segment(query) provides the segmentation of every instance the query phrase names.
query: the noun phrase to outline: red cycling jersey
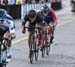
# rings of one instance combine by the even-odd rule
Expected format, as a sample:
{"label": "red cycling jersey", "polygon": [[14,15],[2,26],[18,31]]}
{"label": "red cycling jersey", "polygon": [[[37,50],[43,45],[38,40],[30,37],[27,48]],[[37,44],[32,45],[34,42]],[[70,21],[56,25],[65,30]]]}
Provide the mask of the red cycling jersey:
{"label": "red cycling jersey", "polygon": [[51,8],[50,7],[50,11],[53,17],[53,21],[56,22],[57,20],[57,18],[53,9]]}

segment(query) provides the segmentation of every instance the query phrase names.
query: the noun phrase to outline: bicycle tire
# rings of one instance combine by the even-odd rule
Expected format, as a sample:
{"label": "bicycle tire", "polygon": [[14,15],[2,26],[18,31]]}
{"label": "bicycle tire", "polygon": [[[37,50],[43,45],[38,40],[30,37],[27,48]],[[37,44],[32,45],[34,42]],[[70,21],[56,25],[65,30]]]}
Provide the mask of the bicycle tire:
{"label": "bicycle tire", "polygon": [[45,40],[43,40],[41,51],[42,53],[42,58],[44,58],[45,52]]}
{"label": "bicycle tire", "polygon": [[41,51],[42,53],[42,58],[44,58],[45,52],[45,45],[46,41],[45,43],[46,36],[45,38],[45,32],[43,30],[43,36],[42,40],[43,38],[42,43]]}
{"label": "bicycle tire", "polygon": [[35,42],[31,41],[30,50],[30,63],[32,64],[33,63],[34,55],[34,43]]}
{"label": "bicycle tire", "polygon": [[35,59],[37,62],[39,54],[39,50],[37,44],[35,44]]}
{"label": "bicycle tire", "polygon": [[36,30],[35,42],[35,61],[39,60],[38,59],[39,54],[39,50],[38,43],[37,44],[38,40],[38,37],[39,35],[37,31]]}

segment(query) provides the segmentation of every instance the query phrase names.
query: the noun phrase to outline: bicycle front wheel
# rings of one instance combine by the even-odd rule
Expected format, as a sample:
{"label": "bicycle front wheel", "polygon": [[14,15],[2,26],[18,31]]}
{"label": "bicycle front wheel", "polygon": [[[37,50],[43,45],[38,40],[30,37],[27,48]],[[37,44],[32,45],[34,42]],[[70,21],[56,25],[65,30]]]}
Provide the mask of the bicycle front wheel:
{"label": "bicycle front wheel", "polygon": [[35,44],[35,59],[37,62],[39,54],[39,50],[37,44]]}
{"label": "bicycle front wheel", "polygon": [[30,47],[30,63],[33,63],[34,55],[34,44],[32,40]]}

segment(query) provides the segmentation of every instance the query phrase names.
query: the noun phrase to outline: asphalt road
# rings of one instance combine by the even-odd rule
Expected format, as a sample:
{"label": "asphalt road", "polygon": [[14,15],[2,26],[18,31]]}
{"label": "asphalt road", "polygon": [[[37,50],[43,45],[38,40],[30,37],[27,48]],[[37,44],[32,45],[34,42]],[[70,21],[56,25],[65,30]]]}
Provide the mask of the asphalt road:
{"label": "asphalt road", "polygon": [[15,40],[13,40],[12,45],[12,58],[11,62],[8,63],[7,67],[75,67],[75,16],[70,13],[70,10],[69,12],[65,12],[61,14],[59,14],[59,12],[63,12],[63,10],[59,10],[61,11],[56,12],[58,19],[58,26],[56,28],[55,32],[55,36],[53,44],[51,45],[51,49],[50,54],[48,57],[46,54],[44,58],[41,57],[41,53],[40,52],[39,58],[37,62],[34,61],[33,64],[30,64],[28,56],[28,51],[27,36],[27,32],[26,34],[22,34],[21,31],[21,20],[16,20],[14,21],[16,26],[16,34],[17,36]]}

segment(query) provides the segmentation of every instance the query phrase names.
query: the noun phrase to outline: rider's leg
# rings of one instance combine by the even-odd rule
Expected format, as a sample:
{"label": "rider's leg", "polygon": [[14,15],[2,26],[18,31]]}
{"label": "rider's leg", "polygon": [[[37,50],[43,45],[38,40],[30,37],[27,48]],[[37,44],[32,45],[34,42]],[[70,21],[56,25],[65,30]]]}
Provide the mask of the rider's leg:
{"label": "rider's leg", "polygon": [[54,35],[54,33],[53,26],[48,26],[49,33],[51,33],[51,36],[50,43],[53,43]]}
{"label": "rider's leg", "polygon": [[[46,41],[48,45],[48,41],[49,39],[51,42],[51,30],[52,32],[51,26],[47,26],[46,32],[47,32],[47,40],[46,38],[47,41]],[[50,36],[49,36],[48,34],[50,34]],[[50,39],[48,38],[50,37]],[[46,46],[48,46],[47,44]]]}
{"label": "rider's leg", "polygon": [[38,40],[38,46],[41,47],[42,45],[42,33],[43,32],[39,31],[38,38],[37,42]]}
{"label": "rider's leg", "polygon": [[[37,42],[37,44],[40,48],[42,45],[42,33],[40,29],[37,29],[38,35]],[[35,24],[37,25],[35,26],[40,28],[41,26],[41,24]]]}
{"label": "rider's leg", "polygon": [[53,43],[54,35],[54,26],[50,27],[52,28],[51,33],[52,33],[50,43]]}
{"label": "rider's leg", "polygon": [[[50,43],[53,43],[54,35],[54,31],[55,27],[54,26],[54,22],[50,22],[52,23],[49,23],[49,25],[51,28],[51,35],[52,33]],[[56,24],[57,26],[57,23]]]}
{"label": "rider's leg", "polygon": [[29,52],[29,56],[28,56],[30,59],[31,55],[30,50],[31,40],[32,32],[35,30],[29,27],[28,30],[28,40]]}
{"label": "rider's leg", "polygon": [[[10,42],[6,42],[6,44],[7,50],[6,48],[7,57],[6,61],[9,62],[11,59],[11,39]],[[10,37],[10,33],[7,31],[4,35],[4,37],[9,39]]]}
{"label": "rider's leg", "polygon": [[31,37],[32,33],[29,31],[28,34],[28,43],[30,49]]}

